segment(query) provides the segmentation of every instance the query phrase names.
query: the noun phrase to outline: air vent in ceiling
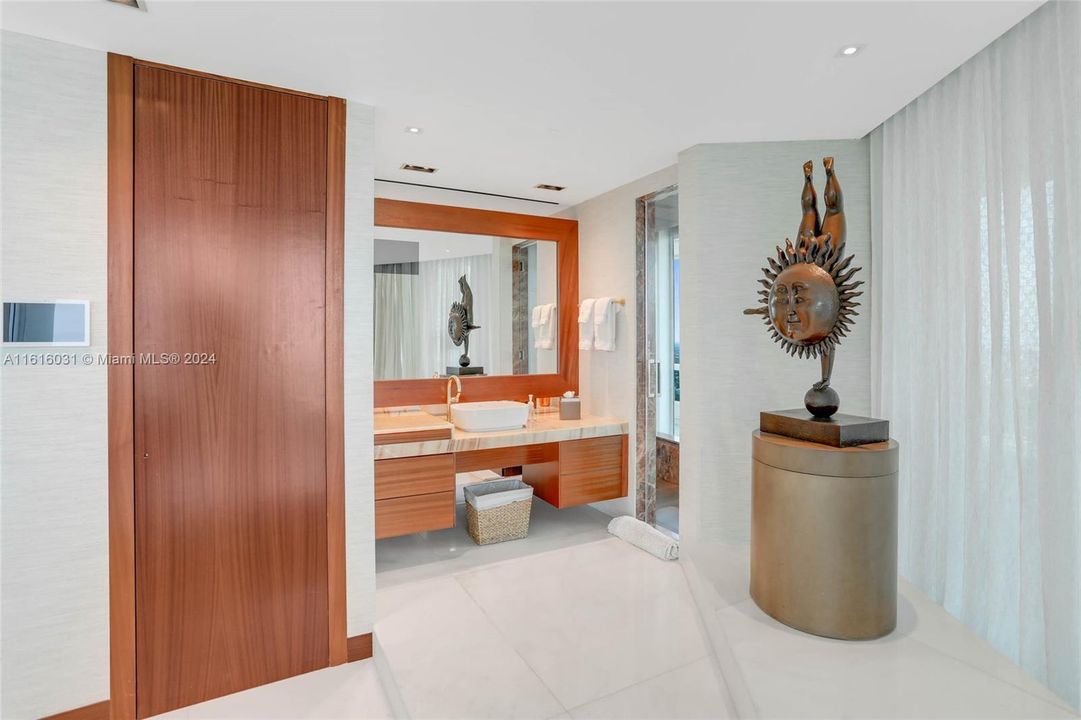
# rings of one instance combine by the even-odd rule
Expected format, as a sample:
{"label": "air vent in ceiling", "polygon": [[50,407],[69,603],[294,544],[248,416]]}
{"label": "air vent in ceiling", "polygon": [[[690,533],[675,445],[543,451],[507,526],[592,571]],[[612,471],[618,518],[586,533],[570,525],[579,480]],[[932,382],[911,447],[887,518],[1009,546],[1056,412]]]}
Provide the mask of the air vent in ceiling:
{"label": "air vent in ceiling", "polygon": [[553,191],[563,191],[565,188],[565,186],[561,186],[541,183],[534,186],[537,190],[538,189]]}
{"label": "air vent in ceiling", "polygon": [[401,169],[404,170],[431,174],[436,172],[438,168],[417,165],[405,163],[406,164],[401,165]]}

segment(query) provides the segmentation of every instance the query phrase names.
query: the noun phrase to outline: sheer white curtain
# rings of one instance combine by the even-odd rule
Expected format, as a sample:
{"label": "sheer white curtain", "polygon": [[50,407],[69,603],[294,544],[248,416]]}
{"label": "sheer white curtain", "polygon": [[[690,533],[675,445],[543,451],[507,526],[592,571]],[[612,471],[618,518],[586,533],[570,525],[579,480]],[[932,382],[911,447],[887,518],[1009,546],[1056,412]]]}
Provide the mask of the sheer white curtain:
{"label": "sheer white curtain", "polygon": [[495,335],[495,318],[491,311],[492,285],[492,255],[488,254],[421,262],[418,280],[419,293],[417,306],[418,326],[418,353],[422,372],[415,377],[430,376],[434,373],[445,373],[448,366],[457,366],[459,357],[464,350],[464,346],[455,347],[449,337],[447,325],[450,305],[461,298],[458,279],[465,274],[473,292],[474,302],[474,323],[483,329],[471,333],[469,354],[472,366],[486,366],[493,357],[491,343]]}
{"label": "sheer white curtain", "polygon": [[880,178],[873,275],[875,414],[890,419],[902,449],[900,496],[900,572],[1077,708],[1081,691],[1081,260],[1081,3],[1053,2],[1046,5],[877,129],[872,137],[872,177]]}
{"label": "sheer white curtain", "polygon": [[418,276],[404,272],[382,272],[377,269],[375,274],[374,331],[375,344],[374,376],[375,380],[425,377],[419,354],[419,334],[417,325],[419,288]]}

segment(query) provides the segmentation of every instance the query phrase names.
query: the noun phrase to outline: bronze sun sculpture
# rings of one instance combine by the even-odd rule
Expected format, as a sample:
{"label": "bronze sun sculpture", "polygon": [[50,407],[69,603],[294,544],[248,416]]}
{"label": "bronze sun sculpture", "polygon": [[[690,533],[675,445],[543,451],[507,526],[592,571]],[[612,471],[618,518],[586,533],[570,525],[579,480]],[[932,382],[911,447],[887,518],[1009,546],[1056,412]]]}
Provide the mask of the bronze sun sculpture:
{"label": "bronze sun sculpture", "polygon": [[454,346],[460,346],[464,343],[464,351],[459,360],[459,366],[463,368],[468,367],[471,362],[469,356],[469,333],[481,327],[473,323],[473,295],[465,275],[459,278],[458,282],[461,294],[461,301],[455,301],[450,307],[448,322],[448,333]]}
{"label": "bronze sun sculpture", "polygon": [[787,238],[784,248],[776,247],[776,259],[768,257],[769,268],[762,268],[765,278],[758,281],[765,289],[759,291],[761,307],[745,310],[745,314],[761,314],[773,340],[791,355],[803,358],[819,358],[821,365],[821,379],[805,394],[804,403],[808,411],[817,418],[829,418],[839,409],[839,396],[830,386],[835,351],[841,340],[851,329],[858,303],[853,300],[862,294],[855,289],[864,283],[851,280],[860,267],[850,267],[854,256],[844,257],[846,229],[840,187],[833,170],[833,158],[824,158],[827,180],[825,191],[826,212],[820,228],[811,173],[811,162],[804,164],[805,183],[802,199],[804,213],[795,245]]}

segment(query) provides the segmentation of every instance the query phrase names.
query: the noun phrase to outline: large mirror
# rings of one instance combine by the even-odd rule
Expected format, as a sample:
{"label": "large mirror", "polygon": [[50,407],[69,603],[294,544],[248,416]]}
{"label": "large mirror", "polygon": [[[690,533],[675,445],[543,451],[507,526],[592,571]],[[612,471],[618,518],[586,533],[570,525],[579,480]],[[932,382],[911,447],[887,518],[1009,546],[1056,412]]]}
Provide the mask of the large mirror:
{"label": "large mirror", "polygon": [[515,238],[409,228],[376,226],[374,250],[374,376],[377,381],[443,377],[448,375],[493,376],[559,373],[559,290],[558,243],[551,240]]}

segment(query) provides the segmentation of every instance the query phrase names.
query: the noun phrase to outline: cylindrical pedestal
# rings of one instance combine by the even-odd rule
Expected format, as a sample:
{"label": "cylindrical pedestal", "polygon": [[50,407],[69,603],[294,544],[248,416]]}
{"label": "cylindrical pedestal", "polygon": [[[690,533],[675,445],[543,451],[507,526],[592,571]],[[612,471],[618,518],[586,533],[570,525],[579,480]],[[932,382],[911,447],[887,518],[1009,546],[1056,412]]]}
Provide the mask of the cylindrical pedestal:
{"label": "cylindrical pedestal", "polygon": [[751,568],[751,596],[762,610],[785,625],[816,635],[849,640],[878,638],[891,632],[896,626],[897,586],[897,487],[898,445],[894,440],[849,448],[838,448],[755,431],[752,435],[753,457]]}

